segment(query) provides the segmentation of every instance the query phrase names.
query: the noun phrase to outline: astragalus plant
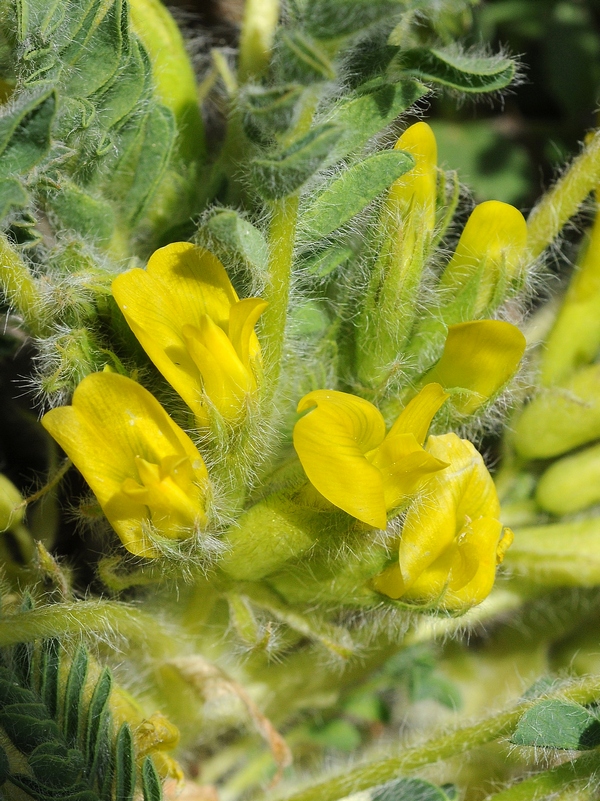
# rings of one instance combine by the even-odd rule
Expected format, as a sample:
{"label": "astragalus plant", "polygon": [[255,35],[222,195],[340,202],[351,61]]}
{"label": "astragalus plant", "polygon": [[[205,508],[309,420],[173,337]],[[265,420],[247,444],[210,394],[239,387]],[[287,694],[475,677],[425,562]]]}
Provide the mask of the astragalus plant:
{"label": "astragalus plant", "polygon": [[460,102],[500,97],[522,73],[511,56],[461,47],[474,3],[461,0],[292,0],[281,8],[272,0],[247,0],[237,51],[214,49],[196,76],[178,26],[158,0],[3,0],[0,4],[0,275],[3,291],[3,394],[6,416],[0,494],[2,601],[0,621],[0,796],[11,801],[99,801],[288,798],[292,801],[398,801],[594,799],[600,765],[600,665],[596,655],[599,583],[600,423],[600,235],[595,222],[566,295],[549,298],[547,253],[582,206],[594,218],[593,192],[600,183],[600,134],[590,133],[582,150],[529,215],[495,199],[475,205],[455,174],[438,163],[436,138],[426,119],[431,98],[441,94]]}

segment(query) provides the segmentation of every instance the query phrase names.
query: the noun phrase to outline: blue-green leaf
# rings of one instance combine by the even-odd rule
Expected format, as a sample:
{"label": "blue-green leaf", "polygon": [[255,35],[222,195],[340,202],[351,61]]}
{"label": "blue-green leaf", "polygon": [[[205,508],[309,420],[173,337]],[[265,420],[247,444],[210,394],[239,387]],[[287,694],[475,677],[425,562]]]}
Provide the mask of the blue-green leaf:
{"label": "blue-green leaf", "polygon": [[553,699],[540,701],[523,714],[511,738],[511,742],[518,745],[545,747],[568,750],[585,750],[595,748],[600,744],[600,720],[583,706],[576,703]]}

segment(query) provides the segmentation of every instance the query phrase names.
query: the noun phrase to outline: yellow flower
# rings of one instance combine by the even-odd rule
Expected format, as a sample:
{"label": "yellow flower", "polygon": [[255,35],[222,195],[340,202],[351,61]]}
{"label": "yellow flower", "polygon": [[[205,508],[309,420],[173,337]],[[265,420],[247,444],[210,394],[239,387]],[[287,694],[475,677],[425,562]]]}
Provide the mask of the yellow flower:
{"label": "yellow flower", "polygon": [[449,326],[443,353],[439,361],[425,377],[423,383],[438,382],[446,389],[461,389],[466,391],[453,399],[455,408],[465,414],[471,414],[501,389],[515,372],[524,353],[526,345],[525,337],[517,327],[509,323],[495,320],[479,320]]}
{"label": "yellow flower", "polygon": [[447,469],[433,476],[427,487],[427,495],[422,503],[415,504],[408,510],[401,534],[398,562],[374,579],[374,586],[380,592],[390,597],[423,604],[436,602],[448,609],[455,610],[467,608],[481,602],[491,591],[495,577],[496,565],[502,561],[505,552],[512,542],[512,533],[499,522],[500,505],[494,484],[481,456],[470,442],[450,434],[429,437],[426,450],[433,456],[450,464]]}
{"label": "yellow flower", "polygon": [[452,258],[442,274],[439,285],[441,289],[448,289],[451,302],[457,294],[468,297],[468,313],[471,318],[480,317],[503,300],[510,286],[522,280],[523,260],[526,254],[527,226],[522,214],[511,205],[498,201],[487,201],[476,206],[466,224]]}
{"label": "yellow flower", "polygon": [[133,554],[149,558],[159,556],[160,551],[153,540],[157,538],[182,539],[189,537],[206,522],[204,502],[208,481],[207,470],[201,455],[190,439],[174,422],[154,397],[136,382],[115,373],[102,372],[89,375],[77,387],[71,405],[53,409],[43,417],[42,424],[60,445],[83,475],[95,494],[104,513],[126,548]]}
{"label": "yellow flower", "polygon": [[298,412],[310,411],[296,423],[293,436],[295,448],[306,473],[313,486],[330,502],[365,523],[384,530],[387,524],[387,512],[397,508],[411,495],[419,491],[429,476],[447,467],[447,462],[424,450],[423,446],[431,420],[448,396],[438,384],[429,384],[408,404],[386,435],[384,419],[378,409],[366,400],[349,394],[330,390],[316,390],[303,397],[298,406]]}
{"label": "yellow flower", "polygon": [[242,416],[248,397],[256,391],[261,360],[260,347],[253,328],[267,304],[260,298],[239,299],[222,264],[214,255],[189,243],[181,242],[162,247],[152,255],[145,270],[135,268],[117,277],[113,283],[113,294],[130,327],[156,367],[192,410],[200,426],[208,426],[210,409],[214,407],[228,422],[235,422]]}

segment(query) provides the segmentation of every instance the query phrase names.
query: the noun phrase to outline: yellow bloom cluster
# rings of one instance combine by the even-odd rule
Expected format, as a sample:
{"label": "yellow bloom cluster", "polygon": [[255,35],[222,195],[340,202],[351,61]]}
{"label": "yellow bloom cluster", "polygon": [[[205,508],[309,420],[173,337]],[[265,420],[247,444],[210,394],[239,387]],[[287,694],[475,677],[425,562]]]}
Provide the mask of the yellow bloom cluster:
{"label": "yellow bloom cluster", "polygon": [[[55,409],[46,414],[41,422],[83,474],[95,494],[107,518],[130,553],[148,558],[160,556],[157,538],[186,539],[205,526],[209,479],[204,460],[191,439],[172,419],[151,394],[132,379],[107,371],[88,375],[75,390],[72,405]],[[222,264],[211,253],[188,243],[176,243],[154,252],[145,270],[135,268],[117,277],[113,284],[114,297],[149,357],[194,413],[199,426],[208,425],[213,409],[230,423],[241,420],[248,397],[256,392],[261,350],[253,328],[266,303],[257,297],[239,301]]]}
{"label": "yellow bloom cluster", "polygon": [[494,484],[481,456],[471,443],[453,434],[426,437],[431,421],[448,396],[439,384],[429,382],[405,408],[387,434],[381,413],[366,400],[345,393],[322,390],[311,392],[300,401],[298,412],[308,411],[294,427],[294,444],[301,462],[312,484],[327,500],[363,522],[378,528],[386,528],[388,513],[394,515],[407,508],[399,543],[397,562],[373,579],[375,588],[384,595],[422,604],[433,603],[448,609],[463,609],[479,603],[492,591],[496,568],[512,540],[512,533],[499,522],[500,506]]}

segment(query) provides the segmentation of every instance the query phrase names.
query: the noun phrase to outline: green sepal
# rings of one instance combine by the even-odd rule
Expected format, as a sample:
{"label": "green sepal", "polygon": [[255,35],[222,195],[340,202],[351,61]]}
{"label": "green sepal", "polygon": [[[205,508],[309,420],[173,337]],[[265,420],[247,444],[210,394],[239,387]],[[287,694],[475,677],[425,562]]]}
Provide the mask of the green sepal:
{"label": "green sepal", "polygon": [[11,210],[21,208],[27,205],[29,201],[29,196],[17,178],[7,178],[0,181],[0,219],[5,217]]}
{"label": "green sepal", "polygon": [[[268,247],[267,242],[262,232],[234,210],[226,209],[218,212],[210,217],[205,224],[206,232],[212,246],[216,245],[216,255],[225,263],[233,259],[240,259],[253,275],[260,279],[265,277],[268,265]],[[203,236],[202,229],[199,233],[201,240]]]}
{"label": "green sepal", "polygon": [[389,83],[371,85],[358,88],[351,99],[346,100],[334,109],[329,121],[338,126],[343,132],[332,153],[333,159],[339,159],[360,148],[429,91],[424,85],[414,80],[406,79],[393,84]]}
{"label": "green sepal", "polygon": [[335,245],[330,247],[320,248],[316,252],[312,251],[301,259],[300,266],[302,271],[318,278],[323,278],[348,261],[355,254],[355,249],[348,245]]}
{"label": "green sepal", "polygon": [[25,172],[38,164],[49,151],[50,143],[51,129],[56,109],[57,97],[54,89],[27,100],[18,106],[9,114],[0,119],[0,178],[9,177]]}
{"label": "green sepal", "polygon": [[518,745],[544,747],[566,750],[587,750],[595,748],[600,745],[600,720],[593,714],[580,704],[554,699],[549,699],[541,701],[523,714],[511,739],[512,743]]}
{"label": "green sepal", "polygon": [[352,166],[333,182],[309,204],[303,215],[302,224],[307,230],[308,236],[314,240],[327,236],[353,218],[395,181],[414,166],[414,160],[410,155],[401,151],[393,150],[375,154]]}
{"label": "green sepal", "polygon": [[335,79],[335,70],[327,55],[318,44],[299,31],[294,30],[282,33],[279,42],[279,46],[276,55],[278,69],[285,81],[294,82],[311,85],[319,81],[329,81]]}
{"label": "green sepal", "polygon": [[347,35],[363,30],[370,25],[384,19],[388,19],[402,12],[404,4],[401,0],[394,1],[386,0],[307,0],[303,15],[303,24],[306,30],[317,39],[329,39]]}
{"label": "green sepal", "polygon": [[274,200],[291,194],[301,187],[319,168],[328,156],[341,133],[337,126],[326,124],[317,127],[281,151],[272,153],[269,157],[254,160],[251,167],[254,184],[261,195],[268,200]]}
{"label": "green sepal", "polygon": [[505,88],[513,81],[516,71],[515,62],[509,59],[497,57],[490,57],[466,53],[456,50],[447,50],[421,47],[407,50],[400,50],[388,67],[388,75],[391,79],[405,75],[412,75],[421,80],[434,83],[449,89],[472,94],[497,91]]}

